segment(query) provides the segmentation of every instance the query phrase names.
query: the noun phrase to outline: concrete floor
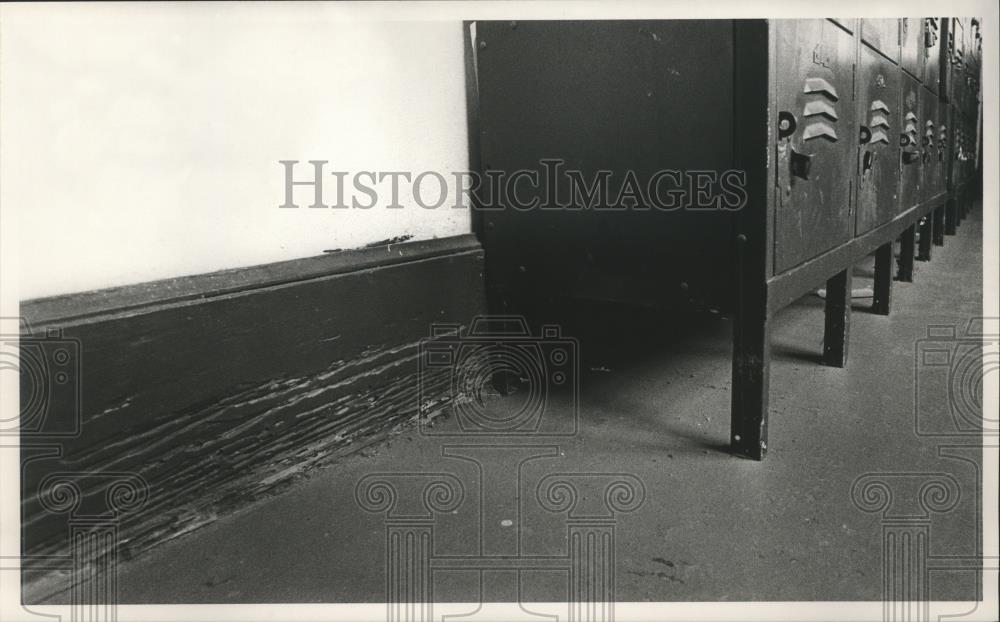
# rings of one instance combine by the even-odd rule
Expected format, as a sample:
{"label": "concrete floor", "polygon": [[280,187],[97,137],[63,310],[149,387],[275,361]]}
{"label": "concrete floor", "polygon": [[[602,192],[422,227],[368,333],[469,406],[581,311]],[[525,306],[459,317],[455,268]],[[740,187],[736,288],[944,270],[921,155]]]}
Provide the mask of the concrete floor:
{"label": "concrete floor", "polygon": [[[976,212],[935,252],[932,263],[918,263],[914,283],[895,283],[890,317],[867,313],[868,300],[856,300],[847,370],[818,365],[822,344],[822,300],[809,295],[779,315],[773,335],[769,455],[762,463],[735,458],[725,451],[729,432],[730,324],[719,315],[690,319],[680,331],[651,327],[639,319],[608,316],[587,337],[577,435],[556,442],[558,456],[524,463],[519,489],[511,455],[525,456],[535,450],[513,448],[531,439],[511,440],[477,463],[443,456],[443,441],[410,431],[320,473],[291,490],[170,543],[119,568],[121,603],[375,602],[385,600],[385,517],[363,511],[355,500],[355,484],[368,474],[384,472],[449,472],[465,486],[465,502],[437,519],[434,554],[468,555],[482,545],[489,551],[509,550],[516,532],[524,555],[559,555],[566,551],[566,516],[535,509],[534,482],[550,472],[625,473],[639,479],[646,489],[642,507],[615,517],[616,597],[621,601],[776,600],[880,600],[883,515],[861,511],[852,500],[852,484],[864,474],[891,472],[896,514],[920,509],[914,497],[923,473],[948,473],[962,492],[954,508],[930,515],[930,556],[971,556],[977,554],[978,449],[939,450],[956,438],[917,437],[915,406],[915,349],[931,324],[950,323],[962,327],[981,313],[982,285],[981,222]],[[435,597],[443,601],[507,600],[518,597],[509,572],[488,573],[482,596],[477,572],[443,572],[435,578]],[[929,576],[932,599],[974,599],[979,585],[976,572],[935,570]],[[520,586],[522,600],[565,600],[565,576],[558,570],[525,571]],[[551,397],[552,416],[571,417],[571,402],[565,394]],[[863,287],[871,267],[857,268],[855,287]]]}

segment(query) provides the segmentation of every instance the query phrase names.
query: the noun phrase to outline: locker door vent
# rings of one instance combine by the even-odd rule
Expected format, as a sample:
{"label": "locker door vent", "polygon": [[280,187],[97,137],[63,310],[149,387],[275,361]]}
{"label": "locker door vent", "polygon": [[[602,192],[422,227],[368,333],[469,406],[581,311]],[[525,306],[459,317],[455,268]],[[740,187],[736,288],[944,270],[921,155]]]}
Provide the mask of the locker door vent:
{"label": "locker door vent", "polygon": [[803,109],[803,116],[810,120],[803,131],[803,140],[807,141],[819,138],[834,142],[839,140],[836,130],[831,122],[836,122],[839,117],[833,104],[840,100],[835,87],[823,78],[814,77],[806,79],[803,92],[810,97]]}

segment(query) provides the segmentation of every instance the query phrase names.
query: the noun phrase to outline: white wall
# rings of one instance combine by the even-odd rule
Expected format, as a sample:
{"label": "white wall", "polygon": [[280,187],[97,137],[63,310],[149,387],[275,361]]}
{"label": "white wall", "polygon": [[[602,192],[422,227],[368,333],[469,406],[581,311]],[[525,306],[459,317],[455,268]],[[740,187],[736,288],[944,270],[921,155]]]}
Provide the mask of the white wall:
{"label": "white wall", "polygon": [[469,214],[462,208],[423,209],[403,194],[404,209],[310,210],[311,189],[296,189],[299,210],[277,209],[284,199],[283,159],[301,160],[296,173],[309,176],[308,159],[329,160],[328,170],[411,170],[460,171],[468,168],[461,22],[346,22],[357,15],[331,5],[231,5],[61,5],[4,7],[0,18],[0,194],[6,226],[13,226],[19,249],[19,296],[26,299],[315,255],[332,248],[350,248],[403,234],[425,239],[469,232]]}

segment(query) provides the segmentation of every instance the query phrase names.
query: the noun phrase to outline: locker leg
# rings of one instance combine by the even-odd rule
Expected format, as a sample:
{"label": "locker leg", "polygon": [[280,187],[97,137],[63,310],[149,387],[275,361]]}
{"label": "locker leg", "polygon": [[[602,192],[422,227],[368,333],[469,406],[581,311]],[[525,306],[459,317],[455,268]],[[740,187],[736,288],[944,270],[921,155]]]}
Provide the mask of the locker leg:
{"label": "locker leg", "polygon": [[771,349],[770,338],[770,319],[766,312],[766,303],[764,297],[754,297],[752,306],[743,299],[734,320],[733,333],[732,405],[731,414],[731,446],[733,453],[757,460],[763,459],[767,446],[767,423],[769,388],[769,373]]}
{"label": "locker leg", "polygon": [[922,218],[920,223],[919,234],[920,236],[917,260],[921,261],[931,261],[931,244],[933,232],[933,220],[929,214]]}
{"label": "locker leg", "polygon": [[957,202],[954,197],[950,197],[946,202],[945,211],[945,216],[944,233],[947,235],[955,235],[958,222],[958,213]]}
{"label": "locker leg", "polygon": [[823,364],[828,366],[841,368],[846,366],[848,352],[852,286],[852,268],[848,268],[836,274],[827,281],[826,289],[823,358]]}
{"label": "locker leg", "polygon": [[945,206],[943,205],[933,209],[933,244],[936,246],[944,246],[944,219]]}
{"label": "locker leg", "polygon": [[877,248],[875,255],[875,261],[872,312],[881,315],[889,315],[891,299],[893,259],[893,245],[891,241]]}
{"label": "locker leg", "polygon": [[903,231],[900,238],[901,246],[898,270],[898,280],[905,282],[913,282],[913,277],[915,253],[916,225],[912,225]]}

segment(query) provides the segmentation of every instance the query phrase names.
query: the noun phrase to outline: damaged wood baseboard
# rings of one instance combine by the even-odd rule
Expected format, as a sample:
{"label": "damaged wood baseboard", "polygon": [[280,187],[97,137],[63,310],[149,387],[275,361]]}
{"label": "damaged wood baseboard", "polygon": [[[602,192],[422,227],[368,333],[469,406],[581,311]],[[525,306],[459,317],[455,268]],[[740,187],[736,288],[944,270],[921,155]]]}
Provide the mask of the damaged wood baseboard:
{"label": "damaged wood baseboard", "polygon": [[[119,559],[131,557],[279,490],[298,477],[386,437],[395,428],[444,408],[449,398],[447,373],[418,377],[419,344],[437,321],[465,324],[484,311],[483,252],[473,235],[395,244],[259,267],[21,303],[21,314],[28,322],[22,339],[22,360],[33,351],[48,373],[68,372],[62,391],[53,383],[41,402],[31,403],[38,392],[22,389],[22,563],[25,583],[62,574],[58,559],[70,559],[70,522],[83,517],[112,516],[118,533]],[[145,500],[133,511],[115,512],[117,500],[128,506],[130,490],[109,490],[109,481],[135,475]],[[33,428],[23,428],[27,411],[33,411]],[[70,489],[52,486],[68,479]],[[65,494],[77,495],[79,503],[67,501]],[[431,409],[420,412],[418,397]]]}

